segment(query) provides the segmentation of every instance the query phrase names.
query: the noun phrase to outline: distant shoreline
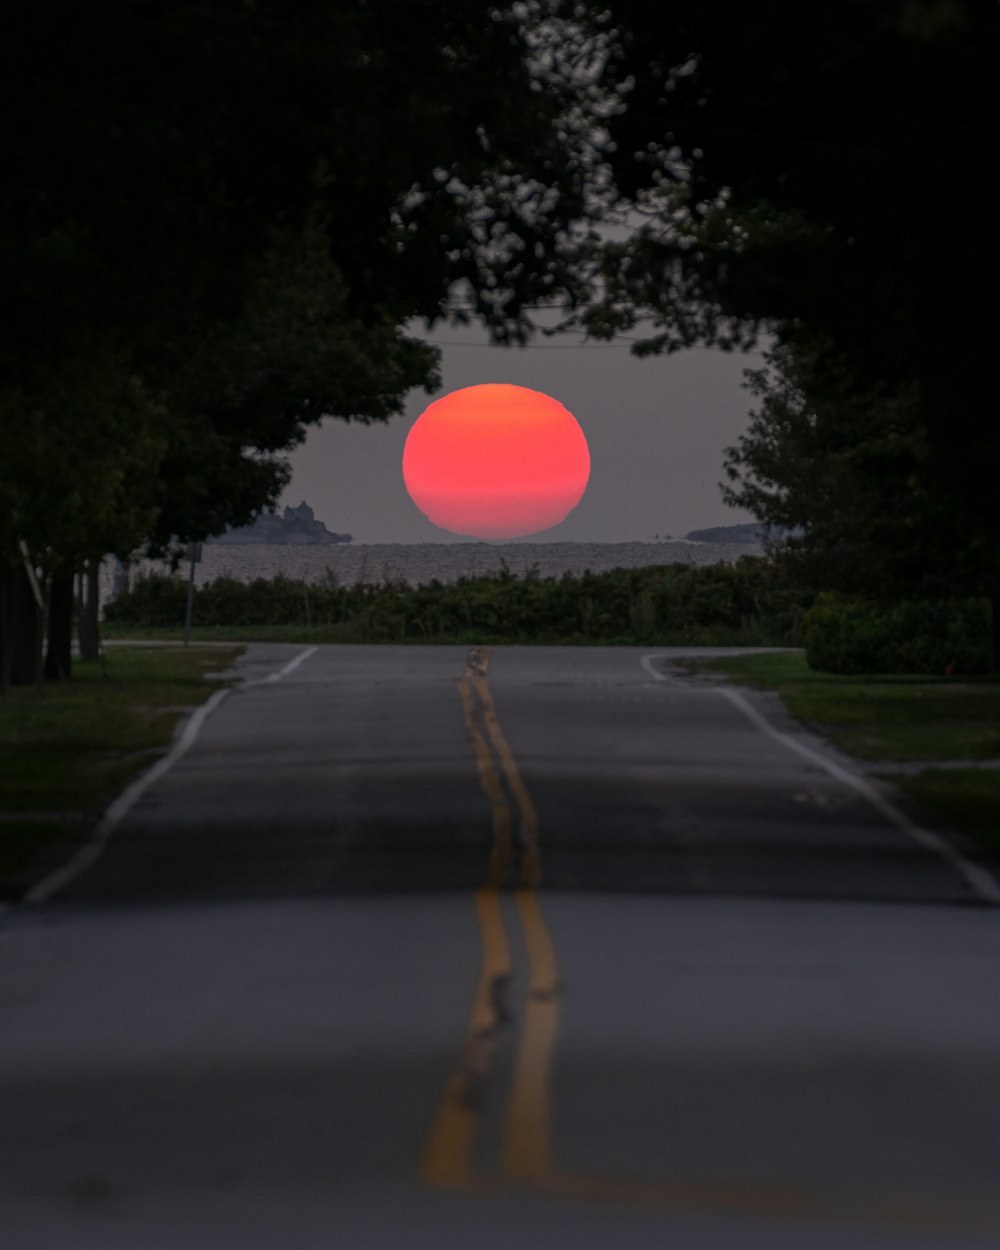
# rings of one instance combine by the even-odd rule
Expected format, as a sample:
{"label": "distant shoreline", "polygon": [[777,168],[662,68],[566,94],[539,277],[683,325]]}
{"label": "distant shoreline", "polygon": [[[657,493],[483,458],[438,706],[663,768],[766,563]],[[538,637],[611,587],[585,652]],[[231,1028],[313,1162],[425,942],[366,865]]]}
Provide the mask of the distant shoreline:
{"label": "distant shoreline", "polygon": [[[547,543],[495,543],[271,544],[206,544],[195,570],[196,586],[223,576],[243,582],[282,575],[308,584],[334,580],[340,585],[398,583],[414,586],[432,581],[453,582],[461,578],[497,574],[505,569],[518,576],[535,569],[541,578],[676,563],[698,565],[736,562],[741,556],[763,554],[762,544],[745,542],[715,543],[683,539],[612,543],[559,542]],[[130,577],[170,569],[166,562],[142,560],[130,568]],[[109,560],[102,571],[102,600],[111,594],[115,565]],[[187,567],[178,570],[178,576],[187,576]]]}

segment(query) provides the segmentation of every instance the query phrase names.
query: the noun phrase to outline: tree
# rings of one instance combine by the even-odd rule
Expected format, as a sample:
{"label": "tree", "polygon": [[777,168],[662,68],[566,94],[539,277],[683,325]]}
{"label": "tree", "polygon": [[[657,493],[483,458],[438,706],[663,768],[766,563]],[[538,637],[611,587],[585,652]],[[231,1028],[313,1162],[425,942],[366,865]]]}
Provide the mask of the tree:
{"label": "tree", "polygon": [[[656,256],[680,255],[686,280],[727,316],[801,324],[829,337],[865,371],[887,381],[954,370],[954,351],[971,358],[988,332],[968,321],[986,302],[1000,244],[985,227],[990,218],[991,142],[1000,110],[991,79],[1000,46],[1000,9],[954,0],[849,0],[834,6],[806,6],[783,0],[650,8],[625,0],[613,7],[620,24],[620,73],[634,76],[635,88],[611,126],[618,148],[614,166],[621,190],[635,201],[653,195],[654,216],[631,263],[633,281],[641,265]],[[656,194],[666,194],[662,208],[681,219],[656,212]],[[959,312],[946,325],[945,309]]]}
{"label": "tree", "polygon": [[748,387],[760,402],[737,446],[728,450],[725,470],[730,483],[723,493],[728,502],[748,509],[779,538],[783,563],[800,581],[816,589],[835,589],[880,600],[983,596],[991,600],[993,619],[993,667],[1000,667],[1000,543],[984,531],[975,512],[954,507],[934,473],[927,430],[921,423],[916,387],[909,395],[882,385],[862,391],[847,365],[837,359],[828,342],[780,347],[768,355],[766,368],[748,372]]}
{"label": "tree", "polygon": [[[528,305],[540,296],[573,291],[578,221],[588,213],[597,164],[592,117],[600,59],[580,6],[544,0],[499,7],[476,0],[390,0],[375,6],[360,0],[190,0],[113,0],[94,9],[64,0],[42,0],[9,16],[0,58],[0,96],[20,122],[0,133],[5,228],[0,231],[0,283],[12,328],[0,347],[0,411],[9,470],[0,481],[0,562],[12,567],[21,537],[56,570],[105,542],[118,549],[143,532],[158,547],[241,523],[274,501],[287,473],[280,455],[323,415],[378,421],[399,410],[410,388],[436,385],[436,354],[403,329],[414,317],[439,318],[459,285],[501,341],[525,336]],[[107,410],[86,400],[89,361],[109,398]],[[101,446],[97,463],[74,464],[63,448]],[[117,442],[129,396],[136,437]],[[14,428],[27,415],[34,433],[21,437]],[[17,483],[31,478],[30,504]]]}
{"label": "tree", "polygon": [[166,443],[159,429],[163,413],[139,380],[126,371],[120,359],[101,355],[101,345],[84,338],[73,356],[65,356],[47,378],[36,377],[34,386],[0,390],[0,420],[4,452],[0,462],[0,576],[4,588],[0,608],[0,684],[36,680],[41,662],[39,608],[24,573],[25,558],[38,569],[43,595],[53,590],[53,645],[47,671],[52,677],[69,675],[69,615],[72,610],[72,575],[81,561],[98,562],[106,552],[126,552],[142,541],[156,515],[151,498],[141,484],[154,478]]}
{"label": "tree", "polygon": [[833,588],[878,597],[912,594],[934,597],[967,591],[988,594],[990,562],[978,548],[976,526],[968,514],[951,509],[936,487],[927,434],[918,421],[916,395],[876,385],[864,394],[846,364],[836,358],[829,344],[821,341],[810,346],[780,347],[766,355],[766,367],[748,371],[747,387],[759,401],[747,431],[726,456],[727,501],[748,509],[778,535],[785,556],[811,586]]}
{"label": "tree", "polygon": [[[184,349],[151,366],[170,370],[163,380],[171,421],[171,434],[156,482],[156,519],[148,534],[152,547],[165,551],[173,540],[196,540],[243,521],[275,502],[288,477],[282,453],[304,437],[307,424],[329,413],[367,422],[389,419],[410,389],[438,385],[436,350],[405,335],[388,315],[363,321],[348,314],[346,285],[330,255],[325,233],[315,224],[299,230],[276,232],[258,263],[239,318],[207,329],[198,341],[186,340]],[[226,478],[220,481],[219,464],[227,466]]]}
{"label": "tree", "polygon": [[[598,335],[650,321],[653,330],[639,352],[673,350],[697,341],[744,346],[762,325],[793,353],[779,359],[786,370],[735,465],[763,471],[763,495],[746,485],[740,498],[767,517],[806,499],[800,483],[811,481],[814,500],[831,500],[822,525],[840,526],[844,553],[877,569],[897,558],[901,515],[925,538],[951,513],[962,520],[941,530],[964,538],[954,573],[973,591],[996,578],[1000,517],[991,499],[1000,446],[1000,424],[982,412],[992,386],[994,277],[1000,260],[1000,241],[992,225],[992,154],[1000,104],[993,83],[1000,45],[1000,6],[961,0],[851,0],[823,7],[778,0],[656,7],[616,0],[618,73],[635,85],[611,128],[617,186],[646,222],[632,239],[605,247],[601,261],[602,298],[582,318]],[[821,344],[830,368],[816,357]]]}

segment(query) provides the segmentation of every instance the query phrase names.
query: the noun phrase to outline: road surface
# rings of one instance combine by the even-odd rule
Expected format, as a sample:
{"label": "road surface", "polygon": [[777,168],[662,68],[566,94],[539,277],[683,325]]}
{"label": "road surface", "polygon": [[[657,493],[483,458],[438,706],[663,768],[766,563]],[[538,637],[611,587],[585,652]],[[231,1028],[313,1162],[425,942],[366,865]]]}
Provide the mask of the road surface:
{"label": "road surface", "polygon": [[618,649],[329,647],[253,647],[241,665],[241,683],[195,720],[158,772],[125,794],[86,850],[0,919],[0,1244],[7,1250],[262,1250],[266,1248],[665,1247],[693,1250],[959,1250],[1000,1245],[1000,894],[994,877],[960,848],[915,827],[845,761],[785,718],[774,700],[683,678],[668,653]]}

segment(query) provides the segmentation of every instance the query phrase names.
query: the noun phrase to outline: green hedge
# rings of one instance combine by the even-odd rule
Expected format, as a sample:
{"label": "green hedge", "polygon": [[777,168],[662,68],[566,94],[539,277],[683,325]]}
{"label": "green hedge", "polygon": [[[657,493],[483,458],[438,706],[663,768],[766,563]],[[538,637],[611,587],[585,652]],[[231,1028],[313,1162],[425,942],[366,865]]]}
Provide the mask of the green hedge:
{"label": "green hedge", "polygon": [[807,660],[811,668],[837,674],[981,674],[990,672],[990,604],[984,599],[940,600],[934,601],[908,600],[890,604],[830,593],[821,594],[804,618],[804,636]]}
{"label": "green hedge", "polygon": [[[741,643],[763,645],[799,645],[803,618],[812,598],[792,586],[777,563],[763,557],[743,557],[734,565],[693,566],[680,564],[543,578],[535,571],[519,576],[507,571],[446,584],[435,581],[414,589],[400,584],[340,586],[332,581],[310,585],[284,577],[245,583],[221,577],[196,589],[193,619],[198,626],[305,625],[307,596],[310,625],[350,641],[421,641],[474,640],[501,642]],[[130,592],[107,603],[108,620],[156,628],[172,628],[183,624],[187,590],[183,576],[155,575],[138,579]]]}

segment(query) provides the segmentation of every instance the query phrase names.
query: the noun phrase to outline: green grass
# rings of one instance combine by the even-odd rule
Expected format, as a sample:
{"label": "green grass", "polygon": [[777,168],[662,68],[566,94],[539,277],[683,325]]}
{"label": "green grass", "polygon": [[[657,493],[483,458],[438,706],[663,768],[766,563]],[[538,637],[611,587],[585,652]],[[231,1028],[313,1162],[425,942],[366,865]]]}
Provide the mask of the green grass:
{"label": "green grass", "polygon": [[726,673],[744,684],[778,691],[794,717],[817,728],[846,752],[864,759],[888,761],[984,760],[1000,758],[1000,681],[986,679],[957,681],[938,676],[892,676],[844,677],[810,671],[801,651],[722,658],[697,665]]}
{"label": "green grass", "polygon": [[1000,852],[1000,769],[930,768],[913,777],[892,775],[891,780],[902,789],[918,807],[933,814],[943,826],[963,832],[992,852]]}
{"label": "green grass", "polygon": [[[193,644],[200,642],[295,642],[312,643],[348,640],[334,635],[345,633],[341,627],[331,626],[308,628],[304,625],[237,625],[192,627],[190,637]],[[184,635],[183,627],[142,626],[113,621],[103,621],[100,626],[103,640],[119,642],[168,641],[182,642]]]}
{"label": "green grass", "polygon": [[[694,661],[688,667],[723,672],[741,684],[777,691],[794,717],[820,732],[847,753],[866,760],[936,764],[1000,759],[1000,680],[985,678],[971,681],[924,675],[844,677],[810,671],[801,652],[787,652]],[[885,773],[933,822],[969,835],[991,850],[1000,850],[1000,768],[929,767],[912,776],[887,769]]]}
{"label": "green grass", "polygon": [[15,686],[0,700],[0,880],[10,889],[10,878],[50,841],[81,838],[116,792],[167,748],[178,719],[225,682],[206,678],[206,673],[225,670],[242,649],[137,647],[111,649],[105,666],[76,662],[71,682],[46,684],[42,690]]}
{"label": "green grass", "polygon": [[[467,645],[496,643],[497,639],[480,631],[468,631],[428,637],[411,637],[391,641],[367,636],[364,626],[352,620],[340,623],[319,625],[308,628],[304,625],[273,624],[265,625],[229,625],[193,627],[190,635],[192,644],[230,642],[253,643],[350,644],[423,645]],[[111,621],[102,623],[101,631],[104,640],[116,642],[135,642],[159,640],[179,642],[183,640],[183,629],[125,624]]]}

